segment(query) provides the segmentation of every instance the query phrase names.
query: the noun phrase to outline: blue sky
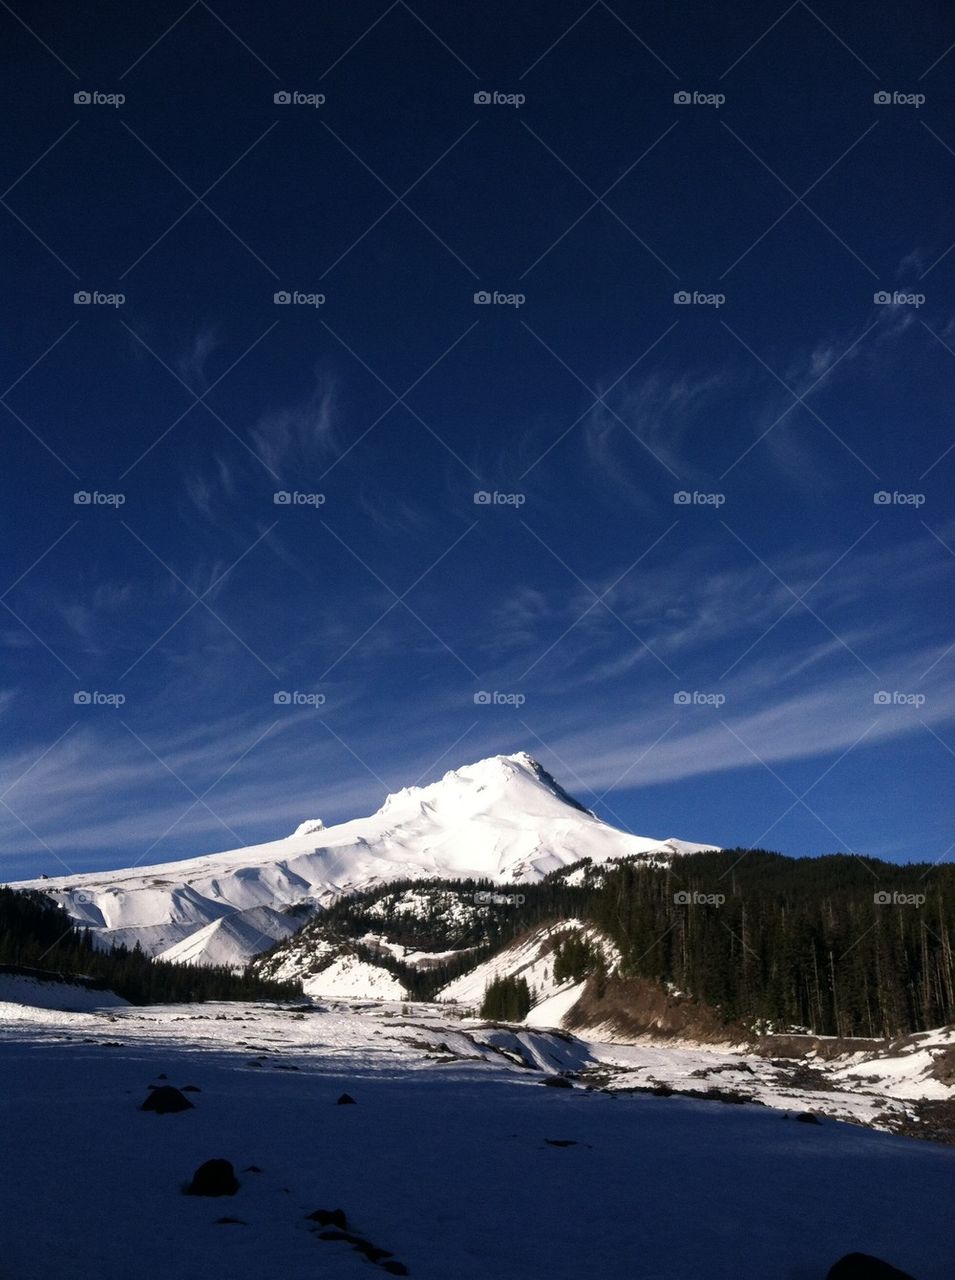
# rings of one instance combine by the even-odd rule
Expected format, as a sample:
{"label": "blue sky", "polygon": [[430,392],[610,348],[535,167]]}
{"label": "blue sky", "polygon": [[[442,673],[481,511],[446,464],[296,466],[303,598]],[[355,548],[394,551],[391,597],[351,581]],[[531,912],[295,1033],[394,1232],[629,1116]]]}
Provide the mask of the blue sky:
{"label": "blue sky", "polygon": [[934,3],[872,17],[853,5],[509,5],[227,3],[77,8],[4,6],[4,141],[3,582],[0,586],[0,843],[5,877],[161,860],[281,836],[308,816],[334,821],[376,809],[387,792],[489,754],[527,749],[600,815],[639,833],[773,848],[796,854],[849,850],[896,859],[951,857],[955,701],[952,636],[955,335],[952,15]]}

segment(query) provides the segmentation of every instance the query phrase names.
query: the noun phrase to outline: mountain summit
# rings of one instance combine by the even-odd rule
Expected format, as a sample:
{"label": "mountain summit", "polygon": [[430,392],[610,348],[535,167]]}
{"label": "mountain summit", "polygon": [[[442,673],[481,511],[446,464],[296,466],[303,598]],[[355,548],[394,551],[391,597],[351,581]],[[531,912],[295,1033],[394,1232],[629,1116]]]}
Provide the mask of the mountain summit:
{"label": "mountain summit", "polygon": [[268,843],[149,867],[22,882],[14,887],[41,891],[62,904],[72,918],[109,944],[139,945],[149,954],[198,963],[239,965],[294,931],[302,922],[302,915],[348,893],[400,879],[489,879],[499,883],[530,882],[587,857],[596,863],[636,856],[658,860],[712,846],[635,836],[605,823],[576,801],[533,757],[522,752],[492,757],[447,773],[438,781],[425,786],[410,786],[388,796],[377,813],[326,828],[319,820],[304,821],[291,836]]}

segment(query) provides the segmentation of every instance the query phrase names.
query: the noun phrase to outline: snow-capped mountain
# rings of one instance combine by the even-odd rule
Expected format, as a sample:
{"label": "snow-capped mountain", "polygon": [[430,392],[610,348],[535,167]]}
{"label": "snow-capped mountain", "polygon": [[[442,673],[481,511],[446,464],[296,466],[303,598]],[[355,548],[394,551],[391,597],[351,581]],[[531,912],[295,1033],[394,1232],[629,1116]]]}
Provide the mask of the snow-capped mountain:
{"label": "snow-capped mountain", "polygon": [[521,753],[493,757],[451,772],[432,785],[408,787],[390,796],[375,814],[326,828],[318,818],[303,822],[291,836],[273,842],[154,866],[17,883],[16,888],[40,890],[63,905],[72,918],[108,944],[138,944],[149,954],[198,963],[239,965],[297,930],[309,912],[356,890],[401,879],[488,879],[501,883],[530,882],[586,858],[596,864],[636,856],[658,861],[715,846],[635,836],[608,825],[578,803],[530,755]]}

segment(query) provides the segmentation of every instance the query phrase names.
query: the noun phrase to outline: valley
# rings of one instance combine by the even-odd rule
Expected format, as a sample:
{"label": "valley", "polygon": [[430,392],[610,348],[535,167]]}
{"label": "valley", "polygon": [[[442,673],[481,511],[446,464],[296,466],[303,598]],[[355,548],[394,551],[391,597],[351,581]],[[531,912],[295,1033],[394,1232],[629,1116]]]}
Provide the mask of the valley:
{"label": "valley", "polygon": [[[891,1260],[922,1280],[942,1280],[950,1274],[948,1209],[955,1183],[951,1148],[877,1131],[916,1109],[915,1096],[940,1088],[926,1075],[933,1056],[952,1044],[950,1035],[931,1038],[892,1059],[821,1064],[824,1087],[798,1086],[768,1060],[725,1047],[606,1043],[542,1029],[488,1025],[450,1006],[317,1000],[283,1005],[210,1004],[118,1008],[71,1013],[0,1004],[0,1078],[15,1143],[55,1153],[53,1160],[6,1161],[0,1173],[6,1218],[4,1266],[18,1279],[68,1274],[81,1241],[84,1271],[111,1280],[228,1275],[245,1280],[273,1274],[357,1277],[381,1270],[343,1241],[324,1237],[309,1215],[341,1208],[351,1229],[422,1280],[600,1276],[734,1279],[779,1273],[796,1280],[820,1280],[837,1257],[857,1249]],[[226,1158],[235,1168],[239,1190],[220,1199],[182,1198],[181,1188],[199,1164]],[[150,1089],[166,1083],[190,1087],[191,1108],[180,1114],[152,1116],[139,1110]],[[345,1092],[356,1105],[335,1105]]]}

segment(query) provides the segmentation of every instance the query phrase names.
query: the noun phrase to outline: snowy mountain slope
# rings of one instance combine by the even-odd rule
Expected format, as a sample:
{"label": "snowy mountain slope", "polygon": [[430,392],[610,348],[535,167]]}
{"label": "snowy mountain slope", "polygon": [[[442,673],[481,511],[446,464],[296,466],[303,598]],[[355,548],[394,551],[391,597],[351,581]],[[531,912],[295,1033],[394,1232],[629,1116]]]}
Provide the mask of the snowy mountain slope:
{"label": "snowy mountain slope", "polygon": [[158,953],[158,959],[181,963],[195,963],[231,967],[243,967],[249,956],[292,935],[301,926],[301,919],[268,906],[263,906],[224,916],[186,936],[172,946]]}
{"label": "snowy mountain slope", "polygon": [[38,889],[61,903],[74,920],[87,927],[107,945],[139,943],[146,952],[207,963],[224,956],[226,963],[241,964],[285,935],[277,913],[294,904],[322,905],[360,888],[404,878],[487,878],[500,883],[541,880],[547,873],[588,858],[595,864],[633,856],[662,860],[706,846],[634,836],[606,824],[582,807],[530,756],[522,753],[493,757],[449,773],[429,786],[406,788],[388,797],[377,813],[326,829],[317,818],[304,823],[289,837],[266,844],[149,867],[21,882],[14,887]]}

